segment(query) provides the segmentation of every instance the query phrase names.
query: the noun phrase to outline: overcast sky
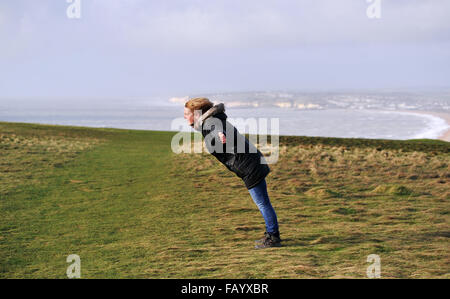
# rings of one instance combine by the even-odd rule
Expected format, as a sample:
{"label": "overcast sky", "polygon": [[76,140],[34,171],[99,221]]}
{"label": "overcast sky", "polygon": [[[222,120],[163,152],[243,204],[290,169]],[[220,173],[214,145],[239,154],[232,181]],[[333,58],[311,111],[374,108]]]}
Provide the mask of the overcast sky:
{"label": "overcast sky", "polygon": [[450,0],[381,0],[381,19],[369,19],[366,13],[368,0],[119,0],[81,0],[81,19],[69,19],[65,11],[69,5],[65,0],[0,0],[0,97],[70,97],[147,96],[163,94],[178,96],[206,92],[258,90],[331,90],[335,89],[445,87],[450,86]]}

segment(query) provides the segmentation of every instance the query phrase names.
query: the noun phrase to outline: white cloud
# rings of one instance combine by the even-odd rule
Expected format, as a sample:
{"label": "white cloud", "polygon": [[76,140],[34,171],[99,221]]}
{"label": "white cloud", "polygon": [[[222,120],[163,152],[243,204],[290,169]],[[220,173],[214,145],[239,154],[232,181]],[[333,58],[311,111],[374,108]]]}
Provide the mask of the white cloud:
{"label": "white cloud", "polygon": [[156,5],[150,1],[124,1],[116,0],[111,2],[97,1],[95,7],[102,11],[104,25],[113,27],[115,36],[121,38],[123,42],[155,48],[171,48],[192,49],[206,48],[273,47],[294,46],[310,44],[359,43],[382,43],[423,42],[431,40],[448,40],[450,28],[450,0],[408,0],[382,0],[382,20],[369,20],[366,15],[367,4],[365,0],[303,0],[257,0],[235,1],[231,0],[199,1],[182,1],[172,0],[170,5]]}
{"label": "white cloud", "polygon": [[215,89],[244,89],[325,86],[383,86],[448,83],[450,33],[450,0],[382,0],[382,20],[368,20],[366,13],[368,3],[364,0],[119,0],[82,0],[82,20],[69,20],[66,16],[67,2],[63,0],[15,0],[0,2],[0,65],[0,92],[4,94],[120,94],[144,94],[148,91],[161,90],[177,91]]}
{"label": "white cloud", "polygon": [[[295,47],[304,45],[378,43],[424,43],[431,40],[440,41],[450,39],[450,0],[382,0],[382,20],[369,20],[366,15],[366,10],[369,4],[364,0],[184,0],[163,1],[159,0],[96,0],[82,1],[82,11],[83,19],[76,28],[64,15],[68,3],[51,0],[35,2],[19,0],[0,4],[0,26],[11,32],[6,33],[0,29],[0,33],[3,40],[8,37],[16,40],[15,33],[20,34],[21,38],[36,42],[33,36],[35,32],[41,38],[68,27],[81,42],[94,40],[117,43],[129,48],[140,47],[155,49],[171,49],[175,51],[194,49]],[[101,33],[100,39],[93,34]]]}

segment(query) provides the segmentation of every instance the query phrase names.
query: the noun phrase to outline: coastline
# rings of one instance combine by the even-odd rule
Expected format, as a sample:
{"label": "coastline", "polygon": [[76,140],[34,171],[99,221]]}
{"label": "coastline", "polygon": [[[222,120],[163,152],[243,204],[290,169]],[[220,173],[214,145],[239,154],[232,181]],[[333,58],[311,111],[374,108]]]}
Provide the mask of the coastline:
{"label": "coastline", "polygon": [[[170,121],[166,120],[153,123],[147,121],[143,121],[146,112],[141,113],[137,113],[133,110],[118,116],[106,118],[101,115],[97,121],[84,119],[82,114],[75,114],[66,121],[59,120],[54,121],[46,116],[35,112],[36,116],[29,119],[24,123],[33,123],[40,124],[74,126],[98,128],[112,128],[134,130],[145,130],[170,131]],[[420,139],[425,138],[450,142],[450,112],[446,112],[445,110],[435,111],[404,109],[386,110],[388,109],[365,109],[366,111],[371,112],[396,113],[414,115],[418,117],[427,119],[427,126],[423,126],[423,131],[418,127],[417,134],[409,133],[406,135],[399,135],[397,139]],[[15,115],[5,115],[5,122],[24,122],[22,114]],[[326,109],[337,111],[358,111],[355,109]],[[166,118],[172,115],[170,109],[164,115]],[[283,134],[288,135],[299,136],[298,132]],[[33,116],[33,108],[28,114]],[[0,122],[3,117],[0,112]],[[172,116],[176,118],[176,112]],[[136,116],[131,120],[132,115]],[[273,108],[276,109],[283,109],[281,108]],[[327,135],[331,137],[334,135]],[[104,114],[107,116],[110,114]]]}
{"label": "coastline", "polygon": [[430,115],[444,119],[449,127],[449,128],[436,139],[440,140],[450,142],[450,113],[440,112],[431,111],[415,110],[397,110],[395,111],[414,113],[422,114],[426,115]]}

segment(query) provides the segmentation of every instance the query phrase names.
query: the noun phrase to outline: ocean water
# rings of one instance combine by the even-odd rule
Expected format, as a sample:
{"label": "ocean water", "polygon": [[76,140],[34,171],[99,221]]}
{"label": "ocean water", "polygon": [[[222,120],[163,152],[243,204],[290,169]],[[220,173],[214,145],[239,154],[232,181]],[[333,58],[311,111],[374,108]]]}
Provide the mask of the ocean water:
{"label": "ocean water", "polygon": [[[434,116],[409,112],[370,110],[351,110],[339,109],[317,110],[299,110],[274,107],[276,108],[225,108],[230,121],[243,133],[258,133],[242,125],[242,121],[253,118],[257,120],[266,118],[268,125],[268,133],[271,133],[270,119],[274,118],[279,120],[279,130],[272,132],[284,135],[360,138],[404,139],[424,138],[437,139],[443,132],[449,128],[445,120]],[[125,102],[117,101],[106,105],[84,102],[70,107],[59,105],[55,103],[42,103],[31,105],[18,102],[0,103],[0,121],[99,127],[171,131],[187,131],[192,130],[183,120],[183,105],[150,105],[143,102]]]}

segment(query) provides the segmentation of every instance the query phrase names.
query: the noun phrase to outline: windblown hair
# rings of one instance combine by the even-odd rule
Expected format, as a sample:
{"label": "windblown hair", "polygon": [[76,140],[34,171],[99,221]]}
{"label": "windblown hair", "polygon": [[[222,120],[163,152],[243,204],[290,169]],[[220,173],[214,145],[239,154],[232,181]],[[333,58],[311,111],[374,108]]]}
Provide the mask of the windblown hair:
{"label": "windblown hair", "polygon": [[188,108],[193,112],[196,110],[202,110],[202,114],[203,114],[211,108],[213,107],[213,103],[207,98],[199,97],[197,98],[193,98],[189,100],[185,103],[185,107]]}

